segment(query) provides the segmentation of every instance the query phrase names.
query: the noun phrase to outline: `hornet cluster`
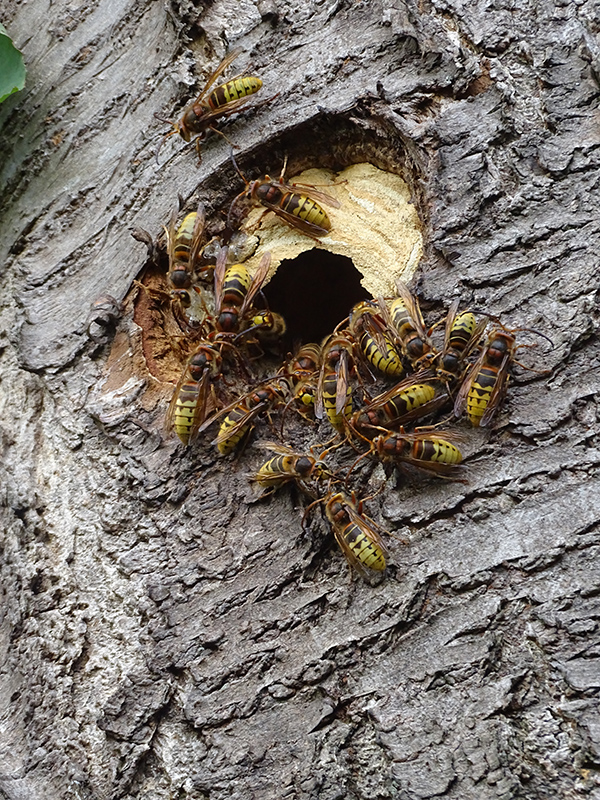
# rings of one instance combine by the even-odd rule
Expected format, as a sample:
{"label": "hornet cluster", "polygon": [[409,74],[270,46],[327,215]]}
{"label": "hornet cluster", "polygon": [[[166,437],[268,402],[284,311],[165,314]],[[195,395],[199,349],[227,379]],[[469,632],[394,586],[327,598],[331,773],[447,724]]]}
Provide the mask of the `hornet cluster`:
{"label": "hornet cluster", "polygon": [[[404,282],[397,282],[393,296],[358,302],[323,342],[300,343],[268,377],[256,375],[265,354],[276,352],[287,327],[282,316],[270,310],[261,290],[270,269],[271,253],[263,252],[258,269],[251,275],[244,263],[235,263],[225,242],[206,239],[203,203],[179,222],[176,210],[165,229],[169,266],[167,280],[171,311],[190,351],[167,411],[165,426],[187,446],[211,428],[211,442],[223,457],[235,453],[251,437],[253,429],[266,420],[272,432],[269,440],[259,444],[270,456],[249,478],[267,495],[293,482],[310,500],[301,524],[305,525],[314,506],[322,503],[336,540],[350,565],[365,579],[386,569],[386,532],[366,513],[351,480],[357,465],[367,459],[414,475],[465,481],[461,447],[465,436],[449,425],[463,417],[474,427],[488,427],[504,398],[518,348],[516,333],[523,329],[509,329],[488,314],[459,309],[459,301],[452,302],[444,320],[428,328],[416,297]],[[301,233],[317,240],[332,229],[323,204],[339,208],[338,200],[310,186],[284,183],[285,167],[278,179],[245,180],[246,188],[230,205],[228,221],[242,198],[261,205]],[[263,83],[257,77],[240,75],[212,89],[218,78],[240,53],[234,50],[211,75],[201,93],[163,139],[178,132],[187,142],[196,135],[196,146],[219,121],[240,110]],[[309,446],[286,443],[286,421],[296,412],[311,432]]]}

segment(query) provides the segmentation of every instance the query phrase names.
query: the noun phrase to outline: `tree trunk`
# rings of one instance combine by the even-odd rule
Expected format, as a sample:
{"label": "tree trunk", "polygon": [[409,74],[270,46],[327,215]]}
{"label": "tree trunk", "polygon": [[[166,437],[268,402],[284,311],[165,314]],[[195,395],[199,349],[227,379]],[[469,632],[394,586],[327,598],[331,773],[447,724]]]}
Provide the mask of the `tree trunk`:
{"label": "tree trunk", "polygon": [[[599,220],[598,29],[593,3],[444,3],[258,0],[217,0],[202,7],[131,0],[44,4],[9,2],[2,21],[26,58],[27,89],[2,104],[2,330],[1,360],[3,663],[0,729],[0,790],[6,798],[274,798],[600,798],[600,747],[598,622],[600,486],[597,449]],[[146,351],[161,352],[134,313],[132,285],[148,258],[129,230],[137,225],[158,237],[180,193],[192,210],[201,198],[215,227],[242,186],[221,136],[205,141],[200,167],[191,149],[168,139],[157,167],[153,153],[164,129],[152,113],[175,117],[229,48],[238,47],[275,100],[222,125],[245,172],[275,174],[287,153],[292,176],[308,166],[334,169],[367,161],[406,180],[422,225],[424,252],[415,285],[429,319],[442,318],[451,301],[497,316],[509,327],[536,328],[555,344],[522,351],[523,362],[547,373],[519,370],[491,433],[466,429],[469,483],[390,480],[368,510],[389,532],[390,569],[376,586],[351,577],[317,508],[305,534],[300,527],[306,501],[289,489],[255,504],[245,475],[261,462],[261,451],[250,448],[235,462],[217,457],[206,436],[188,449],[162,433],[162,420],[176,374],[177,352],[171,347],[154,373]],[[109,303],[88,316],[91,303],[106,293],[124,305],[120,320]]]}

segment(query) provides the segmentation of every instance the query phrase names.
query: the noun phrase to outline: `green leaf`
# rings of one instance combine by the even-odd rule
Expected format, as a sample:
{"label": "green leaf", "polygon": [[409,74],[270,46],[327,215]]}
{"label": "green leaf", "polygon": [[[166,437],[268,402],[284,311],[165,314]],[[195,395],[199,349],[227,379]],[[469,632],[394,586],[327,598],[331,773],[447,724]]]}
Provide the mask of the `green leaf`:
{"label": "green leaf", "polygon": [[25,76],[26,72],[21,52],[15,47],[7,33],[6,29],[0,23],[0,103],[13,93],[23,88],[25,84]]}

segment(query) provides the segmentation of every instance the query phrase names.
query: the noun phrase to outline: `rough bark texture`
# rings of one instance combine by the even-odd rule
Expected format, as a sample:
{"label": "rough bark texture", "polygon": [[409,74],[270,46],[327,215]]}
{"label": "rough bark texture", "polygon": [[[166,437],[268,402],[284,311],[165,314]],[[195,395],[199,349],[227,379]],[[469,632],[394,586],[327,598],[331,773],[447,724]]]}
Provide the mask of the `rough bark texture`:
{"label": "rough bark texture", "polygon": [[[1,422],[2,462],[2,666],[0,716],[0,793],[6,798],[278,798],[600,798],[599,542],[598,411],[599,144],[598,23],[593,2],[354,2],[216,1],[203,8],[184,1],[167,7],[149,0],[86,0],[76,3],[9,2],[2,20],[26,55],[28,87],[0,108],[2,164]],[[174,115],[195,91],[200,70],[216,64],[227,46],[239,46],[277,100],[228,124],[242,166],[254,174],[277,170],[285,151],[294,167],[338,167],[365,160],[400,173],[411,184],[427,240],[418,293],[439,317],[452,298],[501,316],[505,324],[537,327],[556,345],[527,351],[525,357],[551,374],[521,373],[491,435],[469,433],[470,484],[391,484],[370,506],[371,513],[407,543],[391,540],[393,568],[376,587],[354,579],[322,525],[301,536],[299,498],[288,491],[253,505],[244,475],[261,457],[249,451],[237,473],[203,441],[188,449],[162,437],[161,418],[170,390],[147,373],[128,309],[116,335],[108,384],[104,371],[112,344],[92,341],[85,330],[90,303],[106,291],[121,301],[146,260],[128,230],[137,224],[158,235],[178,193],[203,197],[212,213],[240,191],[225,141],[208,140],[199,169],[190,151],[169,140],[159,169],[152,155],[162,129],[151,114]]]}

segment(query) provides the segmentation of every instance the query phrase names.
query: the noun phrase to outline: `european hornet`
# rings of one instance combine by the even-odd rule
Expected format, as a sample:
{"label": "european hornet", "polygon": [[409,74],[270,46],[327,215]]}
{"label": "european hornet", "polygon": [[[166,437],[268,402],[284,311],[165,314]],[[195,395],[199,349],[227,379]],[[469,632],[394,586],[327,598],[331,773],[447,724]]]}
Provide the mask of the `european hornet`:
{"label": "european hornet", "polygon": [[296,403],[298,412],[306,418],[312,413],[316,400],[321,360],[321,345],[314,343],[308,343],[301,346],[296,355],[282,368],[281,372],[290,378],[293,388],[293,395],[286,405],[282,415],[282,431],[287,410],[292,403]]}
{"label": "european hornet", "polygon": [[287,326],[284,317],[278,313],[265,309],[260,311],[256,311],[250,320],[250,327],[245,330],[242,335],[245,337],[251,333],[255,333],[258,340],[261,344],[268,348],[275,347],[286,332]]}
{"label": "european hornet", "polygon": [[349,314],[349,327],[352,334],[359,345],[367,361],[377,370],[385,375],[399,378],[403,374],[404,370],[401,357],[386,330],[386,326],[380,312],[373,303],[364,301],[355,305]]}
{"label": "european hornet", "polygon": [[292,227],[316,239],[329,233],[331,229],[331,223],[327,214],[319,203],[323,203],[337,209],[342,205],[336,198],[317,190],[314,186],[301,184],[285,184],[284,179],[287,157],[278,180],[274,181],[269,176],[248,182],[239,169],[232,154],[232,159],[238,173],[246,185],[246,189],[233,200],[228,215],[228,227],[232,226],[232,210],[239,199],[244,197],[272,211]]}
{"label": "european hornet", "polygon": [[301,415],[305,416],[308,414],[312,415],[315,405],[318,392],[318,374],[304,379],[296,385],[293,398],[298,408],[297,409]]}
{"label": "european hornet", "polygon": [[235,338],[234,342],[243,341],[246,346],[254,346],[255,354],[252,358],[259,358],[267,350],[273,351],[277,350],[282,338],[286,332],[288,326],[283,316],[266,308],[258,310],[255,303],[255,309],[248,317],[246,321],[248,326],[244,326],[242,330]]}
{"label": "european hornet", "polygon": [[471,367],[457,395],[454,407],[454,415],[459,418],[465,409],[469,420],[474,427],[485,427],[489,425],[496,411],[505,397],[508,385],[511,365],[517,363],[524,368],[534,372],[545,372],[533,369],[515,361],[514,357],[518,349],[532,345],[516,345],[515,333],[519,331],[529,331],[546,339],[552,344],[549,338],[533,329],[521,328],[509,330],[502,326],[502,330],[495,328],[490,332],[487,342],[478,359]]}
{"label": "european hornet", "polygon": [[345,429],[346,420],[352,412],[352,391],[349,380],[352,363],[353,342],[343,333],[334,333],[325,340],[322,349],[322,364],[317,391],[317,397],[315,405],[315,414],[318,419],[322,419],[326,415],[329,421],[336,431],[342,433]]}
{"label": "european hornet", "polygon": [[464,441],[462,436],[453,432],[438,432],[434,427],[418,429],[413,433],[407,433],[401,428],[399,432],[387,431],[369,442],[369,449],[358,457],[349,469],[345,479],[346,485],[351,474],[362,460],[370,456],[375,456],[382,462],[391,462],[400,467],[407,465],[423,473],[465,482],[460,476],[463,469],[461,465],[463,458],[457,445]]}
{"label": "european hornet", "polygon": [[388,552],[380,534],[381,529],[374,520],[362,513],[362,501],[358,502],[353,491],[350,495],[341,491],[335,492],[330,490],[326,496],[308,506],[304,516],[304,520],[313,505],[321,502],[325,502],[325,513],[333,529],[335,538],[347,561],[363,578],[368,579],[373,572],[379,573],[385,570]]}
{"label": "european hornet", "polygon": [[322,463],[323,453],[318,459],[311,455],[297,453],[285,446],[272,442],[266,442],[259,445],[263,448],[271,451],[276,454],[261,466],[257,473],[251,474],[250,479],[266,489],[277,489],[291,481],[296,481],[308,494],[312,494],[308,487],[306,482],[312,479],[320,480],[329,474]]}
{"label": "european hornet", "polygon": [[[175,321],[181,330],[197,339],[202,336],[205,322],[210,313],[209,308],[212,304],[212,299],[203,287],[194,283],[195,272],[202,254],[206,246],[203,238],[205,218],[205,210],[203,204],[199,203],[197,211],[187,215],[177,227],[177,209],[172,212],[168,226],[164,226],[169,266],[167,280],[169,291],[147,287],[143,284],[137,284],[162,303],[169,301]],[[158,247],[151,234],[140,228],[136,228],[132,230],[132,237],[146,245],[149,260],[157,264],[159,259]],[[199,271],[203,272],[213,267],[204,267]]]}
{"label": "european hornet", "polygon": [[388,306],[383,298],[379,298],[379,305],[389,327],[394,333],[403,353],[413,367],[418,368],[431,359],[432,345],[425,330],[424,322],[417,299],[412,294],[408,288],[402,281],[397,281],[397,296]]}
{"label": "european hornet", "polygon": [[473,364],[461,386],[455,401],[454,410],[455,417],[460,417],[465,409],[469,420],[473,426],[486,427],[491,421],[495,412],[504,398],[508,383],[510,365],[517,350],[515,337],[507,331],[495,329],[489,335],[488,340],[477,361]]}
{"label": "european hornet", "polygon": [[441,407],[448,399],[447,393],[438,394],[434,372],[426,370],[407,378],[383,393],[373,398],[365,405],[353,414],[350,420],[350,429],[358,433],[364,438],[363,434],[367,434],[372,431],[397,427],[408,422],[425,416]]}
{"label": "european hornet", "polygon": [[165,229],[169,263],[168,282],[171,288],[170,295],[173,314],[181,330],[187,333],[196,333],[201,330],[208,314],[205,296],[201,287],[193,284],[194,274],[203,248],[204,240],[205,209],[203,204],[199,202],[198,211],[187,214],[179,226],[176,226],[177,211],[173,211],[169,225]]}
{"label": "european hornet", "polygon": [[440,361],[436,371],[439,377],[448,381],[453,381],[460,378],[467,358],[478,345],[480,341],[487,324],[487,320],[481,320],[477,322],[475,315],[471,312],[464,311],[458,314],[459,301],[455,300],[450,307],[446,318],[444,344],[443,349],[435,358]]}
{"label": "european hornet", "polygon": [[191,104],[187,106],[179,120],[175,123],[156,114],[156,118],[171,125],[174,129],[163,136],[156,150],[157,163],[160,150],[166,139],[178,133],[187,143],[196,134],[196,151],[200,160],[200,144],[208,130],[225,135],[212,125],[217,120],[227,117],[240,111],[246,103],[249,96],[259,91],[262,86],[261,78],[253,76],[239,75],[211,90],[211,88],[220,76],[241,53],[241,49],[236,49],[227,55],[209,76],[201,92]]}
{"label": "european hornet", "polygon": [[195,440],[201,425],[204,421],[208,412],[212,410],[210,406],[212,387],[211,379],[215,378],[221,373],[222,359],[219,350],[208,342],[202,342],[189,358],[173,394],[166,417],[166,425],[168,429],[173,429],[185,446]]}
{"label": "european hornet", "polygon": [[263,254],[258,269],[252,278],[243,263],[226,267],[226,259],[227,253],[223,254],[224,247],[219,254],[215,270],[215,327],[217,331],[227,333],[239,333],[242,326],[245,322],[245,317],[267,276],[271,260],[271,255],[268,251]]}
{"label": "european hornet", "polygon": [[291,362],[288,373],[296,385],[303,380],[312,376],[317,372],[321,363],[321,345],[314,343],[308,343],[301,346]]}
{"label": "european hornet", "polygon": [[219,416],[226,415],[221,424],[218,435],[211,443],[217,446],[219,452],[223,455],[231,453],[250,429],[255,418],[263,412],[267,412],[276,405],[284,403],[289,396],[291,389],[288,379],[281,375],[256,387],[203,423],[199,430],[203,430],[207,427]]}
{"label": "european hornet", "polygon": [[457,477],[462,459],[462,455],[456,444],[462,442],[462,437],[452,432],[437,432],[433,430],[410,433],[402,432],[390,432],[375,438],[372,443],[372,452],[378,456],[382,461],[391,461],[402,464],[407,464],[429,474],[450,478]]}
{"label": "european hornet", "polygon": [[205,220],[205,208],[203,203],[199,203],[197,212],[188,213],[178,227],[176,226],[177,210],[173,211],[169,224],[165,229],[167,240],[167,249],[169,264],[168,281],[174,291],[188,290],[192,284],[194,271],[202,249]]}

